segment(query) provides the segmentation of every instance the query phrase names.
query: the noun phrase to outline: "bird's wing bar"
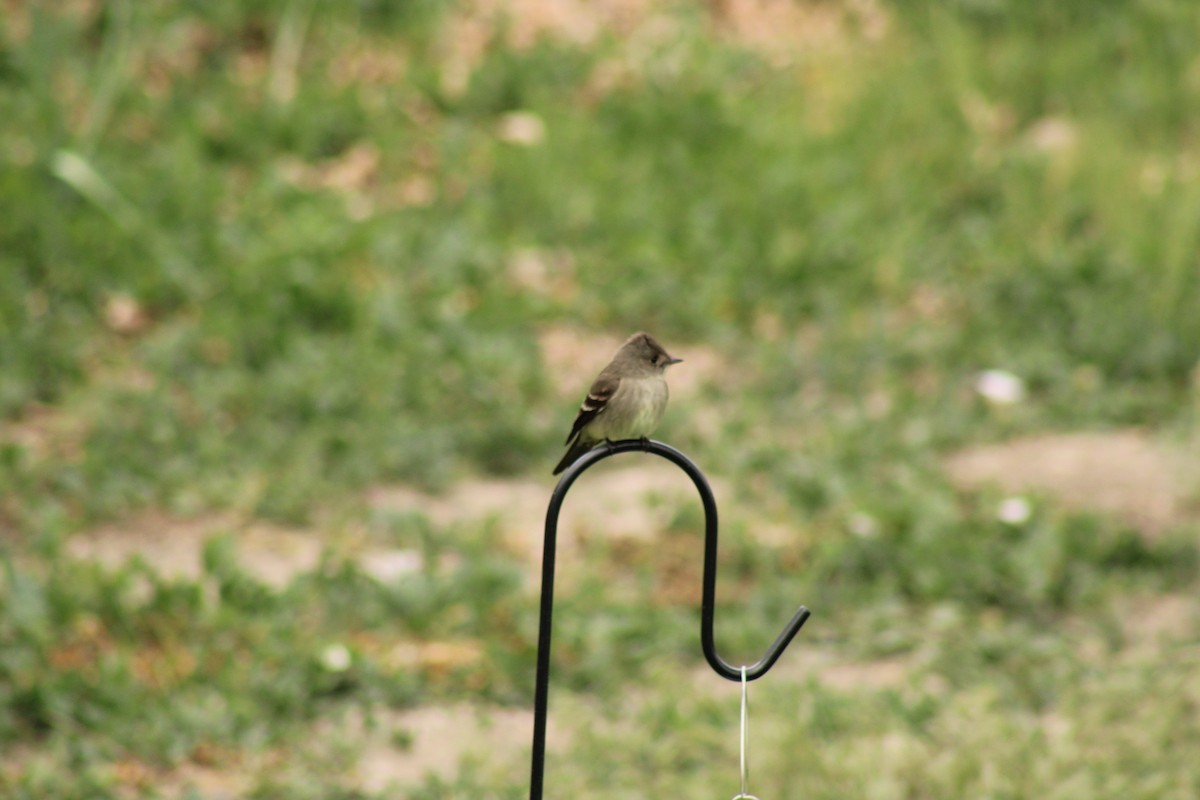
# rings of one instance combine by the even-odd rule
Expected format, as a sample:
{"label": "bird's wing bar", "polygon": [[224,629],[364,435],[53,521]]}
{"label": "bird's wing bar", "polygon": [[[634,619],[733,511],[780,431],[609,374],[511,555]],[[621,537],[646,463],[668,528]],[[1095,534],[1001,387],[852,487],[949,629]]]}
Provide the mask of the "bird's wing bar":
{"label": "bird's wing bar", "polygon": [[579,435],[583,428],[603,412],[609,400],[616,391],[620,383],[620,378],[602,373],[592,385],[587,396],[581,405],[580,409],[565,443],[568,444]]}

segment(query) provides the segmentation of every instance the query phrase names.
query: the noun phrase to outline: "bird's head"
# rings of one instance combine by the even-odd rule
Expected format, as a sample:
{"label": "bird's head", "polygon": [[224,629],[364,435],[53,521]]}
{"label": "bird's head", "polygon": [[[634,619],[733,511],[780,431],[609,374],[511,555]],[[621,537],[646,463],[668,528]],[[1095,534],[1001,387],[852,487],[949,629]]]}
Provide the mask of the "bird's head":
{"label": "bird's head", "polygon": [[639,366],[661,373],[669,366],[680,363],[682,359],[671,356],[660,343],[647,333],[639,332],[629,338],[622,347],[622,355],[629,357]]}

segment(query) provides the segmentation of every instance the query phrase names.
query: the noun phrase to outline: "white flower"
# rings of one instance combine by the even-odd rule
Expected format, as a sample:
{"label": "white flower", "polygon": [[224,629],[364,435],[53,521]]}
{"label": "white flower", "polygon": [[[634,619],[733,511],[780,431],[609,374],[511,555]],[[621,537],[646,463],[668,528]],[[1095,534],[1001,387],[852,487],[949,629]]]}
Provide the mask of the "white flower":
{"label": "white flower", "polygon": [[328,645],[320,654],[320,663],[327,671],[337,673],[346,671],[352,665],[352,655],[346,646],[339,643]]}
{"label": "white flower", "polygon": [[986,400],[997,405],[1009,405],[1017,403],[1024,399],[1026,391],[1024,381],[1013,373],[1002,370],[985,370],[977,375],[974,385],[976,392]]}
{"label": "white flower", "polygon": [[499,120],[498,137],[506,143],[523,146],[533,146],[541,143],[545,136],[545,125],[541,117],[530,111],[515,111],[506,114]]}
{"label": "white flower", "polygon": [[852,533],[861,538],[875,538],[879,532],[879,526],[877,520],[869,514],[862,512],[856,512],[850,515],[848,522],[848,527]]}
{"label": "white flower", "polygon": [[996,510],[997,519],[1007,524],[1014,525],[1019,525],[1028,521],[1032,515],[1032,506],[1026,498],[1017,496],[1006,498],[999,503]]}
{"label": "white flower", "polygon": [[390,584],[400,579],[404,576],[419,572],[424,567],[424,558],[420,552],[412,549],[396,549],[372,554],[360,561],[360,565],[363,570],[381,583]]}
{"label": "white flower", "polygon": [[1076,126],[1069,120],[1059,117],[1046,117],[1037,121],[1029,128],[1025,138],[1031,148],[1037,152],[1052,154],[1069,151],[1075,148],[1079,138]]}

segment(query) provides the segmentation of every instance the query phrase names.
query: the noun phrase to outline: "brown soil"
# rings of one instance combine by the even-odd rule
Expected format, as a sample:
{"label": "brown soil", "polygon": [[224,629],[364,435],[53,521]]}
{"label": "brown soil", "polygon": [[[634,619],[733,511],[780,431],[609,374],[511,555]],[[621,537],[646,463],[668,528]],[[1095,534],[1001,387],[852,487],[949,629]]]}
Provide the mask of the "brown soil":
{"label": "brown soil", "polygon": [[991,485],[1009,493],[1043,495],[1070,510],[1113,515],[1151,536],[1197,518],[1196,510],[1189,500],[1196,486],[1198,462],[1193,450],[1167,444],[1140,430],[1049,434],[963,450],[947,458],[944,465],[953,483],[972,491]]}

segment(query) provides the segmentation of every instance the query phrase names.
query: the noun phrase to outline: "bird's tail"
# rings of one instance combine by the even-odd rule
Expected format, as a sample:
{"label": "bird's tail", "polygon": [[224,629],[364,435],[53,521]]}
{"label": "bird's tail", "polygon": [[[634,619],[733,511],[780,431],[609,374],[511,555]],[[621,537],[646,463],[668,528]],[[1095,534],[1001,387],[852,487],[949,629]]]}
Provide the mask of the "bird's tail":
{"label": "bird's tail", "polygon": [[590,450],[595,446],[596,442],[587,442],[583,441],[582,437],[577,437],[571,444],[566,453],[555,468],[552,474],[557,475],[562,472],[577,460],[582,455]]}

